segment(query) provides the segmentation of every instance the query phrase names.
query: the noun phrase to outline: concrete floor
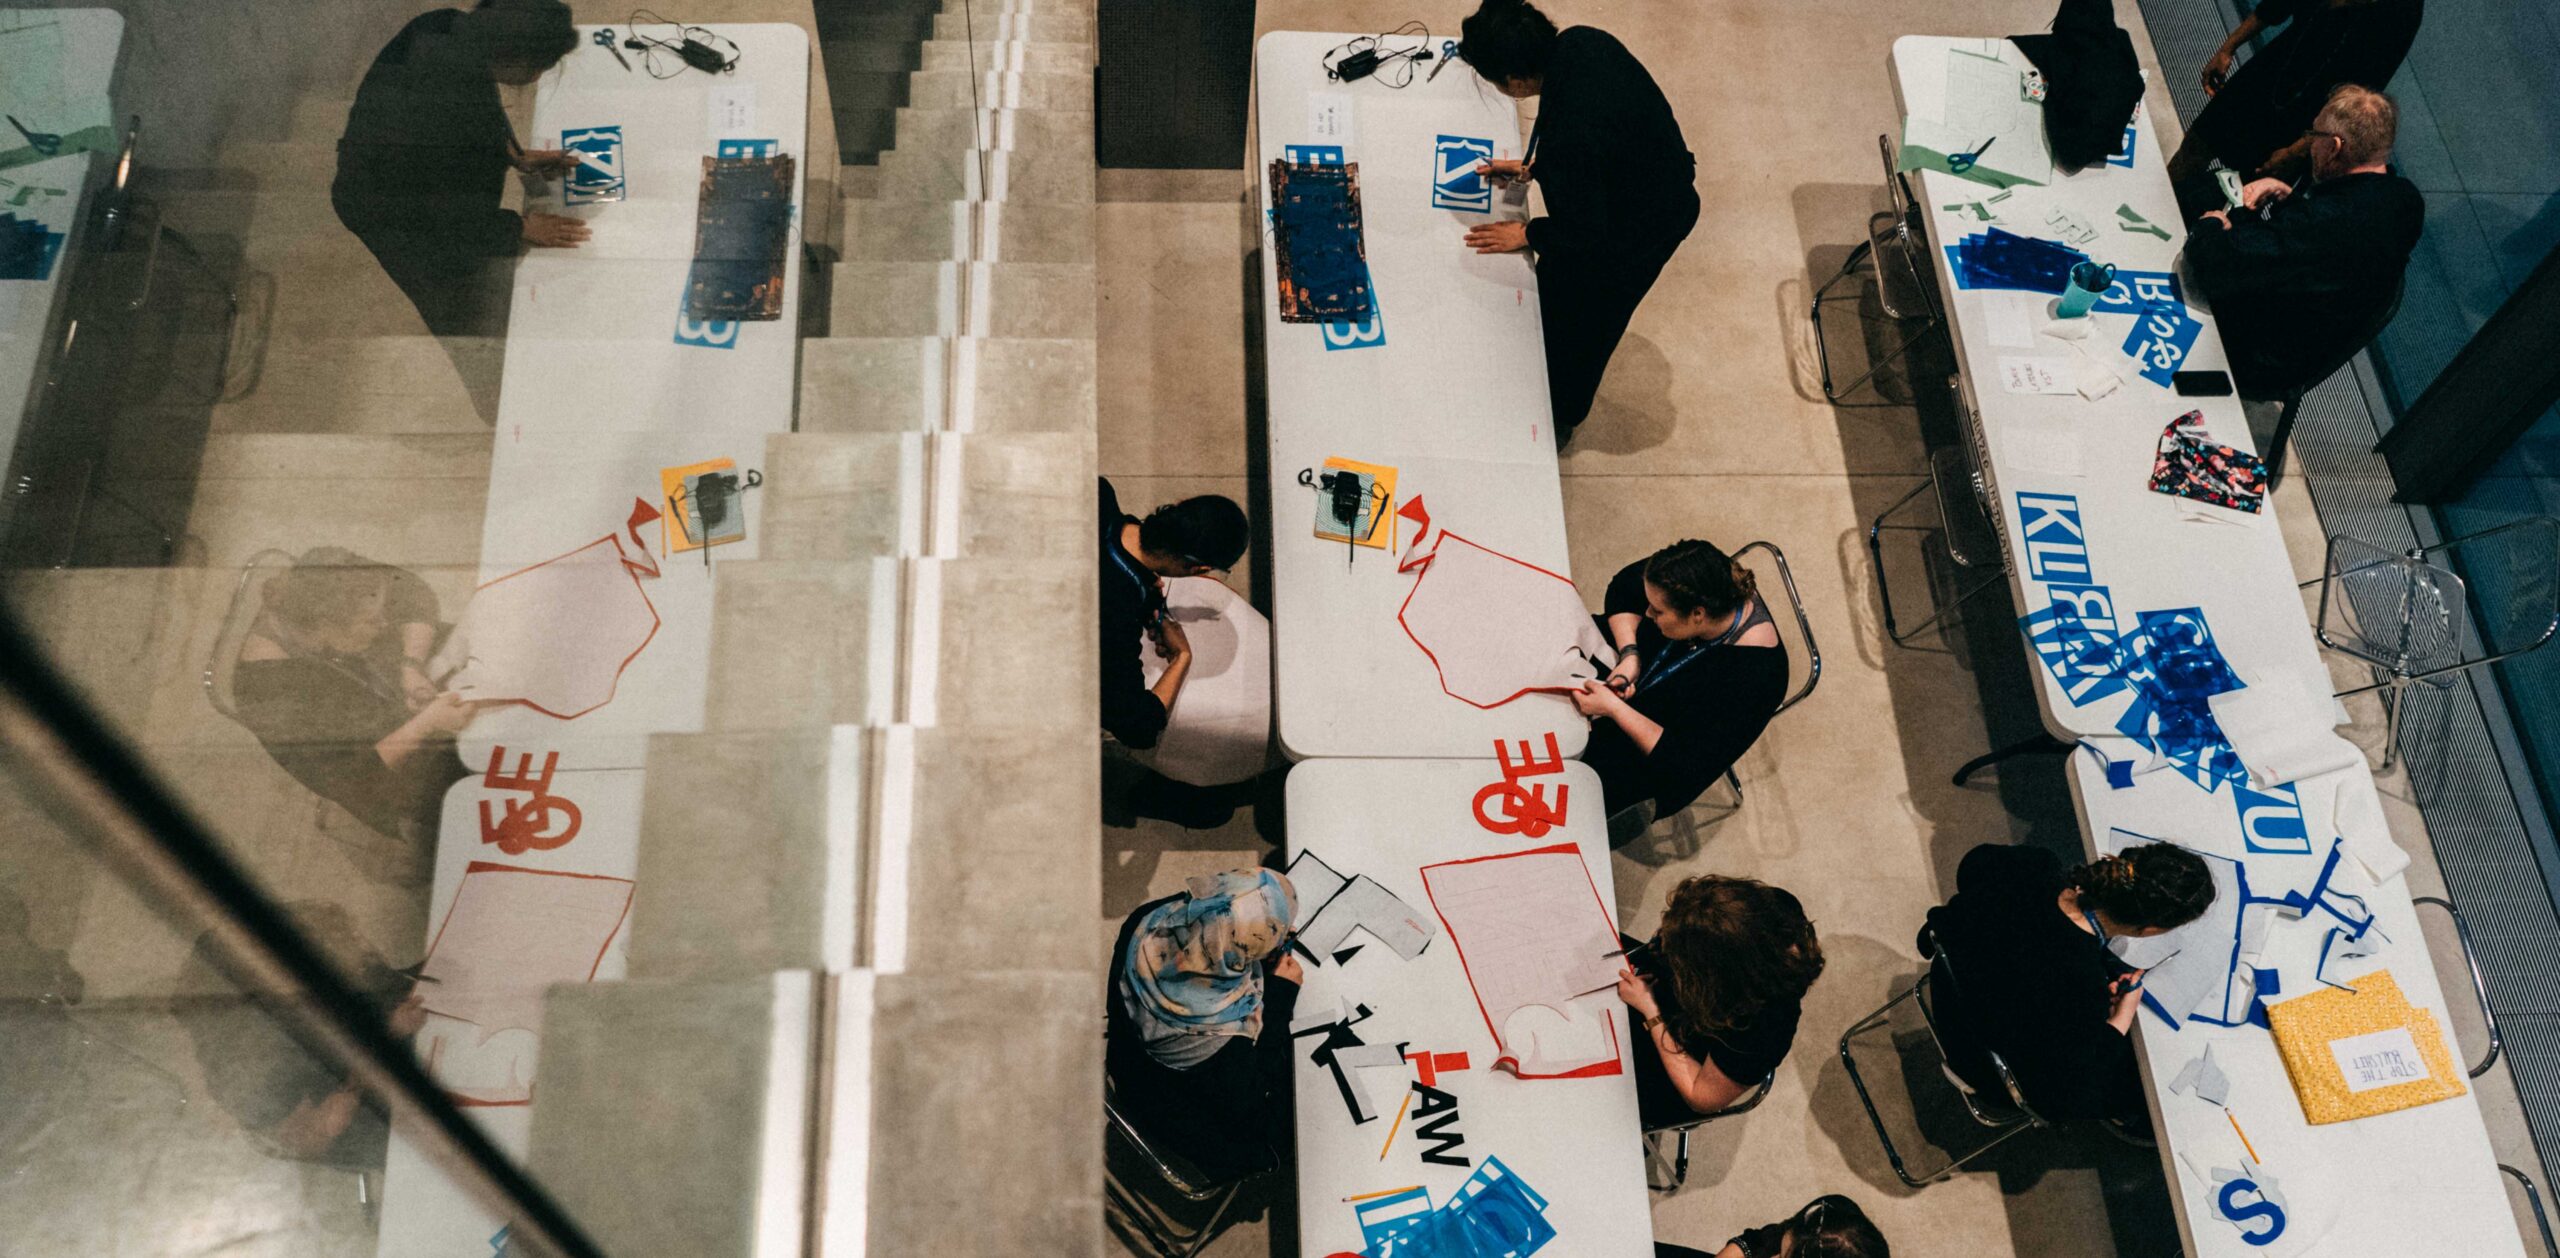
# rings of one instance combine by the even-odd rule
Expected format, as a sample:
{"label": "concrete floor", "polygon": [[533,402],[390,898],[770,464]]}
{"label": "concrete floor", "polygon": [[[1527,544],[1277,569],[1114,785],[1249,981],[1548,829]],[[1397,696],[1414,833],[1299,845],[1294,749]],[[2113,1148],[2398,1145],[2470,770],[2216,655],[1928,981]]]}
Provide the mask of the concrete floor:
{"label": "concrete floor", "polygon": [[[1792,559],[1826,666],[1818,692],[1779,720],[1739,766],[1749,803],[1737,813],[1701,805],[1699,853],[1667,862],[1637,843],[1612,861],[1620,913],[1630,932],[1649,931],[1672,884],[1700,871],[1755,876],[1797,892],[1819,928],[1830,967],[1807,999],[1802,1032],[1769,1100],[1750,1115],[1700,1130],[1686,1188],[1654,1199],[1657,1237],[1708,1249],[1825,1191],[1859,1199],[1903,1254],[2160,1255],[2180,1248],[2156,1157],[2083,1132],[2041,1133],[2018,1140],[1974,1172],[1915,1194],[1894,1180],[1832,1045],[1840,1032],[1918,974],[1910,931],[1950,890],[1956,860],[1980,841],[2032,841],[2079,859],[2077,826],[2054,763],[2030,759],[1956,789],[1948,775],[1971,755],[2034,731],[2033,701],[2005,602],[1990,595],[1946,642],[1886,646],[1863,535],[1868,521],[1925,475],[1926,448],[1954,435],[1942,407],[1828,405],[1815,384],[1806,309],[1812,287],[1834,272],[1884,197],[1873,138],[1896,119],[1884,58],[1900,33],[1978,34],[2040,30],[2052,16],[2048,0],[1849,2],[1562,0],[1546,6],[1559,23],[1602,26],[1626,42],[1666,90],[1700,166],[1701,223],[1641,308],[1562,470],[1573,570],[1590,604],[1616,568],[1677,537],[1773,541]],[[1246,279],[1255,237],[1243,173],[1104,172],[1100,213],[1100,466],[1133,509],[1209,490],[1245,500],[1261,424],[1247,359]],[[1197,873],[1258,862],[1267,850],[1251,816],[1195,833],[1155,822],[1107,830],[1102,940],[1131,909]],[[1293,1205],[1282,1182],[1207,1250],[1212,1255],[1294,1254]],[[1359,30],[1382,21],[1375,9],[1334,0],[1279,0],[1259,6],[1260,29]],[[2505,1161],[2533,1163],[2504,1068],[2480,1082]],[[2316,572],[2320,530],[2297,479],[2279,498],[2299,568]],[[1395,12],[1451,35],[1472,4],[1440,0]],[[1925,593],[1915,569],[1895,568],[1896,607]],[[1834,351],[1857,359],[1857,328],[1844,316],[1831,335]],[[2395,833],[2423,854],[2415,811],[2396,808]],[[2119,16],[2150,60],[2135,4],[2119,0]],[[2433,864],[2421,854],[2412,886],[2433,885]],[[2155,85],[2150,116],[2175,117]],[[1925,353],[1913,378],[1942,378]],[[1923,1130],[1964,1137],[1929,1115]]]}

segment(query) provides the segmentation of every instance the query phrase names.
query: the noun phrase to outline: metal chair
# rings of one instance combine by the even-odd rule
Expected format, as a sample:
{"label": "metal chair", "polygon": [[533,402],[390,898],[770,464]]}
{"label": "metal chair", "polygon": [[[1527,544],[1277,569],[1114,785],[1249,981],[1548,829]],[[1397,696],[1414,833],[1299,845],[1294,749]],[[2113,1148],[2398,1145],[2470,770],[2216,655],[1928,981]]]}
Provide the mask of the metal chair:
{"label": "metal chair", "polygon": [[1690,1134],[1697,1128],[1712,1122],[1746,1113],[1755,1108],[1766,1098],[1774,1083],[1774,1075],[1765,1077],[1742,1094],[1733,1104],[1712,1113],[1702,1114],[1680,1123],[1644,1131],[1649,1161],[1659,1158],[1658,1138],[1667,1133],[1676,1134],[1675,1154],[1672,1159],[1672,1177],[1668,1184],[1652,1184],[1648,1168],[1648,1187],[1663,1192],[1673,1191],[1684,1185],[1690,1158]]}
{"label": "metal chair", "polygon": [[[2536,515],[2447,542],[2394,551],[2342,535],[2329,539],[2314,627],[2319,644],[2369,664],[2376,681],[2340,692],[2339,697],[2383,690],[2386,724],[2381,771],[2393,767],[2407,688],[2421,681],[2440,690],[2451,685],[2453,673],[2519,656],[2548,644],[2560,630],[2560,519]],[[2475,595],[2484,593],[2498,600],[2490,633],[2471,623]]]}
{"label": "metal chair", "polygon": [[166,225],[164,213],[133,188],[140,126],[140,115],[131,115],[110,183],[100,192],[92,246],[100,251],[119,250],[139,213],[147,224],[140,278],[125,304],[126,310],[140,310],[150,303],[164,248],[196,272],[201,282],[224,299],[225,311],[211,390],[205,401],[218,403],[227,396],[232,345],[241,308],[237,290],[212,267],[202,254],[182,233]]}
{"label": "metal chair", "polygon": [[2477,959],[2467,919],[2455,905],[2443,897],[2422,896],[2413,898],[2414,905],[2431,905],[2442,909],[2453,922],[2470,981],[2483,1016],[2489,1047],[2487,1055],[2476,1065],[2468,1069],[2468,1077],[2478,1078],[2489,1070],[2502,1053],[2503,1041],[2498,1022],[2487,993],[2484,973]]}
{"label": "metal chair", "polygon": [[263,586],[266,578],[292,569],[295,557],[281,550],[267,549],[255,553],[241,569],[201,674],[200,684],[212,708],[235,721],[240,720],[231,686],[242,646],[263,610]]}
{"label": "metal chair", "polygon": [[[1932,450],[1929,477],[1875,517],[1867,536],[1888,638],[1896,645],[1905,645],[1977,595],[2000,584],[2006,573],[2006,559],[2001,549],[1992,507],[1965,446]],[[1899,625],[1890,593],[1881,537],[1885,531],[1938,532],[1949,559],[1961,573],[1983,572],[1967,586],[1959,576],[1956,595],[1942,603],[1929,617],[1906,630]],[[1928,490],[1933,490],[1940,520],[1939,528],[1893,523],[1893,517]]]}
{"label": "metal chair", "polygon": [[1181,1155],[1156,1148],[1116,1106],[1107,1077],[1105,1105],[1108,1132],[1151,1168],[1166,1189],[1193,1205],[1215,1203],[1205,1221],[1186,1236],[1179,1233],[1179,1224],[1163,1210],[1125,1186],[1105,1168],[1106,1200],[1119,1211],[1131,1229],[1164,1258],[1192,1258],[1207,1244],[1250,1178],[1217,1184]]}
{"label": "metal chair", "polygon": [[[1810,308],[1822,388],[1826,399],[1836,403],[1912,349],[1943,322],[1933,279],[1925,266],[1929,248],[1925,228],[1917,221],[1919,212],[1906,179],[1896,168],[1894,147],[1889,135],[1877,136],[1891,208],[1870,216],[1867,238],[1853,249],[1838,272],[1817,289]],[[1918,322],[1893,350],[1877,357],[1863,374],[1843,385],[1834,384],[1822,319],[1824,304],[1843,299],[1832,292],[1863,264],[1872,262],[1878,301],[1887,318],[1898,324]],[[1861,327],[1868,321],[1861,312]]]}
{"label": "metal chair", "polygon": [[2560,1258],[2560,1241],[2556,1241],[2539,1193],[2531,1179],[2523,1171],[2501,1162],[2498,1169],[2523,1187],[2546,1255],[2550,1258]]}
{"label": "metal chair", "polygon": [[[1949,993],[1960,992],[1948,954],[1924,927],[1923,935],[1932,958],[1926,974],[1869,1016],[1848,1028],[1839,1039],[1839,1053],[1896,1176],[1913,1189],[1943,1180],[1977,1158],[2024,1131],[2052,1126],[2026,1103],[2012,1071],[1998,1053],[1985,1047],[1980,1051],[2007,1094],[2005,1101],[1982,1096],[1955,1068],[1932,1005],[1932,989],[1942,984]],[[1924,1176],[1915,1176],[1892,1141],[1853,1054],[1853,1039],[1889,1022],[1894,1009],[1908,999],[1917,1001],[1939,1060],[1940,1073],[1953,1085],[1967,1113],[1981,1127],[2000,1133],[1986,1143]]]}
{"label": "metal chair", "polygon": [[2347,349],[2302,382],[2280,395],[2278,416],[2269,446],[2263,456],[2268,491],[2272,492],[2281,478],[2287,458],[2287,447],[2292,429],[2305,396],[2348,364],[2384,331],[2396,315],[2405,291],[2405,274],[2394,279],[2392,295],[2375,319],[2354,338]]}

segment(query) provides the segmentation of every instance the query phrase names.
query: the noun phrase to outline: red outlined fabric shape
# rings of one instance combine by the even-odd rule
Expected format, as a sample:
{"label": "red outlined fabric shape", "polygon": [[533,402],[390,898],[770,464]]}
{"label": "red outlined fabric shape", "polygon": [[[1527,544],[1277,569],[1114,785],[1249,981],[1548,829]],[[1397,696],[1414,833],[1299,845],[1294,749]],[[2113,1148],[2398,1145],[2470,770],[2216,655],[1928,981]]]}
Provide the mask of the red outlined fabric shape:
{"label": "red outlined fabric shape", "polygon": [[659,566],[642,535],[642,527],[659,519],[658,511],[637,498],[623,534],[609,533],[582,547],[482,584],[462,613],[445,654],[460,653],[465,663],[446,684],[469,700],[520,704],[557,719],[575,719],[612,701],[622,674],[656,635],[661,622],[642,582],[659,577]]}
{"label": "red outlined fabric shape", "polygon": [[1525,1079],[1596,1077],[1622,1073],[1615,995],[1599,1001],[1578,998],[1614,988],[1620,961],[1609,955],[1619,947],[1613,922],[1577,845],[1564,844],[1437,864],[1420,868],[1425,892],[1448,932],[1499,1054],[1493,1066]]}
{"label": "red outlined fabric shape", "polygon": [[627,917],[635,883],[625,878],[534,869],[476,860],[469,863],[429,947],[420,988],[428,1013],[462,1024],[432,1023],[426,1054],[430,1071],[460,1104],[490,1106],[531,1104],[533,1063],[544,991],[553,984],[591,982]]}
{"label": "red outlined fabric shape", "polygon": [[1473,706],[1490,709],[1534,692],[1569,692],[1598,673],[1591,660],[1614,661],[1615,653],[1594,622],[1570,579],[1482,546],[1443,529],[1426,553],[1417,545],[1398,570],[1420,572],[1397,617],[1405,632],[1435,665],[1443,692]]}

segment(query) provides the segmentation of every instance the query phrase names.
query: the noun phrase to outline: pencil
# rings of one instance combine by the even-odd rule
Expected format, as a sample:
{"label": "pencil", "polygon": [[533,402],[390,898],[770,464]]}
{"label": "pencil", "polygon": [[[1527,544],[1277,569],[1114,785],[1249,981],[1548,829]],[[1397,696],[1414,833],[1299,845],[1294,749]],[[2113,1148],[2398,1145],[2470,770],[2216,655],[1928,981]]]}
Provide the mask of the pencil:
{"label": "pencil", "polygon": [[2236,1134],[2241,1140],[2253,1164],[2261,1162],[2248,1138],[2237,1122],[2235,1117],[2226,1106],[2225,1111],[2226,1119],[2232,1126]]}
{"label": "pencil", "polygon": [[1385,1190],[1355,1196],[1340,1198],[1342,1202],[1353,1203],[1420,1190],[1420,1185],[1395,1189]]}
{"label": "pencil", "polygon": [[1400,1107],[1398,1116],[1391,1128],[1386,1143],[1381,1149],[1380,1160],[1384,1159],[1391,1148],[1394,1140],[1400,1129],[1401,1122],[1410,1106],[1411,1096],[1409,1092]]}

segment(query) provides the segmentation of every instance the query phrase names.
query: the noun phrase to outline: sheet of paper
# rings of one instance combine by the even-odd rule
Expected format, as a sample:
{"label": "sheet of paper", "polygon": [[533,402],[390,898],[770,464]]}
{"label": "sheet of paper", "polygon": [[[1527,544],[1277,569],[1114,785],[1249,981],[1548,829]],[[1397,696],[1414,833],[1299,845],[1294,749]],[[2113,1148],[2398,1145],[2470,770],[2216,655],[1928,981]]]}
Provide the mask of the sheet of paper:
{"label": "sheet of paper", "polygon": [[[1579,1015],[1565,1008],[1576,997],[1613,985],[1623,962],[1609,955],[1619,948],[1613,924],[1577,847],[1564,844],[1529,851],[1428,866],[1422,870],[1426,893],[1449,928],[1490,1030],[1524,1077],[1569,1073],[1600,1061],[1595,1038],[1580,1039],[1592,1054],[1567,1064],[1540,1055],[1547,1037],[1530,1054],[1547,1069],[1533,1069],[1508,1038],[1517,1011],[1535,1005],[1556,1011],[1556,1019],[1545,1025],[1559,1032]],[[1617,1054],[1611,1040],[1606,1061],[1614,1068]]]}
{"label": "sheet of paper", "polygon": [[1311,143],[1340,145],[1347,149],[1353,144],[1355,107],[1351,97],[1345,93],[1311,92],[1308,96],[1308,138]]}
{"label": "sheet of paper", "polygon": [[2002,387],[2008,392],[2018,394],[2067,395],[2077,392],[2071,362],[2066,356],[2002,355],[1999,360]]}
{"label": "sheet of paper", "polygon": [[1532,692],[1574,690],[1601,671],[1593,658],[1615,658],[1607,638],[1599,631],[1574,584],[1562,577],[1443,530],[1436,534],[1428,555],[1406,560],[1399,571],[1419,571],[1396,619],[1415,645],[1412,664],[1436,669],[1443,691],[1479,708],[1497,707]]}
{"label": "sheet of paper", "polygon": [[713,86],[706,93],[706,124],[710,138],[715,139],[749,138],[757,126],[757,110],[756,85],[751,82],[741,83],[726,83]]}
{"label": "sheet of paper", "polygon": [[2410,864],[2409,854],[2392,839],[2376,788],[2367,775],[2350,774],[2340,777],[2333,800],[2331,822],[2335,834],[2344,842],[2346,849],[2378,885],[2401,875]]}
{"label": "sheet of paper", "polygon": [[1992,345],[2020,349],[2030,348],[2034,345],[2033,310],[2034,301],[2022,295],[2004,291],[1986,292],[1983,305],[1988,339]]}
{"label": "sheet of paper", "polygon": [[618,537],[607,536],[576,551],[493,580],[476,590],[432,666],[448,687],[473,701],[518,702],[566,720],[610,702],[623,671],[654,637],[661,621]]}
{"label": "sheet of paper", "polygon": [[2192,1094],[2216,1105],[2227,1105],[2231,1082],[2213,1058],[2212,1045],[2208,1042],[2203,1052],[2181,1069],[2171,1082],[2171,1091],[2181,1094]]}
{"label": "sheet of paper", "polygon": [[2290,673],[2277,673],[2254,679],[2246,688],[2209,695],[2208,703],[2218,726],[2260,787],[2303,781],[2359,764],[2364,753],[2335,733],[2330,719],[2335,709],[2328,693],[2310,694]]}
{"label": "sheet of paper", "polygon": [[431,943],[420,989],[430,1012],[476,1024],[486,1033],[537,1026],[543,990],[554,983],[589,981],[627,913],[634,885],[629,879],[557,873],[475,861],[466,870],[450,906]]}
{"label": "sheet of paper", "polygon": [[2356,1093],[2427,1080],[2432,1076],[2427,1062],[2416,1044],[2409,1028],[2402,1026],[2331,1041],[2329,1047],[2350,1092]]}
{"label": "sheet of paper", "polygon": [[1299,932],[1299,943],[1321,956],[1332,953],[1354,929],[1365,930],[1407,960],[1418,957],[1438,928],[1389,889],[1363,874],[1352,878],[1337,894],[1333,895]]}
{"label": "sheet of paper", "polygon": [[1313,920],[1318,911],[1348,884],[1348,880],[1320,857],[1309,851],[1301,851],[1284,870],[1297,896],[1296,925],[1302,928]]}

